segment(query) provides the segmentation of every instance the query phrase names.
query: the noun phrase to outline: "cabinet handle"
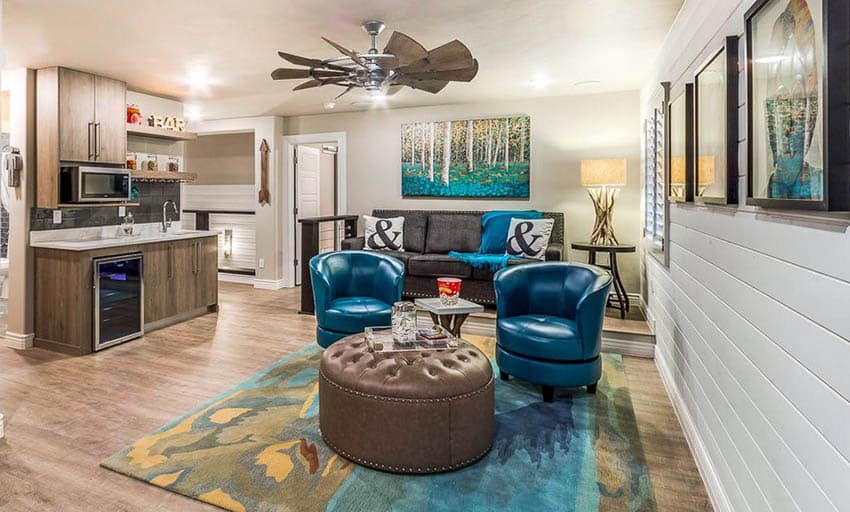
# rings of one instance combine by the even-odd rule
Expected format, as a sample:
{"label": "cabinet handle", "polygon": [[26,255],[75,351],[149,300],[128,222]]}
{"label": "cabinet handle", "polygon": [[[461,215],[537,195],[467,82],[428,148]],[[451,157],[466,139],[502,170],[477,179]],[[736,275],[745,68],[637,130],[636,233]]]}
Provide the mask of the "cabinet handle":
{"label": "cabinet handle", "polygon": [[200,243],[196,242],[194,246],[195,251],[194,268],[194,272],[196,275],[199,274],[200,264]]}
{"label": "cabinet handle", "polygon": [[88,145],[88,159],[91,160],[94,158],[93,143],[93,137],[92,130],[94,123],[89,121],[87,129]]}
{"label": "cabinet handle", "polygon": [[98,159],[100,156],[100,123],[94,123],[95,131],[95,135],[94,139],[95,143],[95,159]]}
{"label": "cabinet handle", "polygon": [[168,270],[167,275],[169,280],[173,278],[173,246],[169,246],[168,249]]}

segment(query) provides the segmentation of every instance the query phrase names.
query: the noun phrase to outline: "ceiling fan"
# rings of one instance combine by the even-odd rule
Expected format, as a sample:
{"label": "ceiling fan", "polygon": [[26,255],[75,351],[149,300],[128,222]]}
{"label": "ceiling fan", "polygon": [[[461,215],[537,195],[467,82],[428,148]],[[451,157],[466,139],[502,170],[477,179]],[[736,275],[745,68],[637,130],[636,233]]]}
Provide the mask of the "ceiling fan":
{"label": "ceiling fan", "polygon": [[403,86],[435,94],[442,90],[450,81],[469,82],[477,75],[478,63],[464,44],[457,40],[452,41],[429,51],[412,38],[400,32],[393,31],[383,51],[376,49],[376,37],[386,28],[382,21],[367,21],[362,24],[363,29],[370,35],[371,45],[366,53],[355,52],[325,37],[321,38],[337,50],[342,56],[323,60],[304,57],[279,51],[279,56],[290,63],[307,68],[277,68],[270,74],[273,80],[309,79],[295,86],[293,90],[300,90],[330,85],[334,85],[346,88],[335,99],[340,97],[355,88],[361,88],[371,92],[393,94]]}

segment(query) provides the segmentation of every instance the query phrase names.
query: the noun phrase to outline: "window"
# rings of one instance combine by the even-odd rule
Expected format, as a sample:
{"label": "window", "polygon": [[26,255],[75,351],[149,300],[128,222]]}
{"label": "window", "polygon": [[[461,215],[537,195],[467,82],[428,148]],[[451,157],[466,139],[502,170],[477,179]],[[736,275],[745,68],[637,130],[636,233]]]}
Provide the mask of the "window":
{"label": "window", "polygon": [[645,158],[644,162],[645,176],[645,213],[644,232],[645,236],[654,246],[663,247],[664,237],[665,205],[665,178],[665,153],[664,118],[663,111],[659,109],[654,109],[649,118],[645,120]]}

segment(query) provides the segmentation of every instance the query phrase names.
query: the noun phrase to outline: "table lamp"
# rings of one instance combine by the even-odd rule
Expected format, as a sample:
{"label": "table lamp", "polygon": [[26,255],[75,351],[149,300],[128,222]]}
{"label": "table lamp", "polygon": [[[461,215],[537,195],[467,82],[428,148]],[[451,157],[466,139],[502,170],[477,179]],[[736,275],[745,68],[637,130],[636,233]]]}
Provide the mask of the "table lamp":
{"label": "table lamp", "polygon": [[587,188],[595,209],[596,218],[595,223],[590,239],[590,243],[596,245],[619,245],[613,230],[613,208],[619,187],[626,186],[626,159],[596,159],[596,160],[581,160],[581,185]]}
{"label": "table lamp", "polygon": [[671,158],[670,171],[670,195],[676,197],[685,198],[686,176],[686,157],[682,156],[675,156]]}

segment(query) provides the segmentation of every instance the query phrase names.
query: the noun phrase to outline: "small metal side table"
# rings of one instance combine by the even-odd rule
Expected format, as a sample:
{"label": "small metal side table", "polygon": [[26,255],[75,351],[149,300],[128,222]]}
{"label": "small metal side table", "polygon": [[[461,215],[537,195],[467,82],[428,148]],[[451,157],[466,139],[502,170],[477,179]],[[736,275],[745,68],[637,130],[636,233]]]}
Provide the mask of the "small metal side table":
{"label": "small metal side table", "polygon": [[[609,295],[608,306],[615,308],[620,310],[620,317],[625,318],[626,313],[630,308],[629,298],[620,277],[617,261],[617,254],[624,253],[632,253],[636,252],[636,247],[632,245],[598,245],[587,243],[572,243],[570,248],[588,252],[588,263],[609,270],[612,274],[615,297]],[[597,259],[596,257],[598,252],[607,253],[609,257],[609,261],[608,265],[597,264]]]}
{"label": "small metal side table", "polygon": [[427,311],[430,315],[435,325],[440,325],[451,333],[456,337],[460,337],[460,329],[465,320],[470,314],[484,311],[484,307],[479,304],[460,298],[459,297],[457,305],[442,305],[439,298],[418,298],[414,300],[416,306]]}

